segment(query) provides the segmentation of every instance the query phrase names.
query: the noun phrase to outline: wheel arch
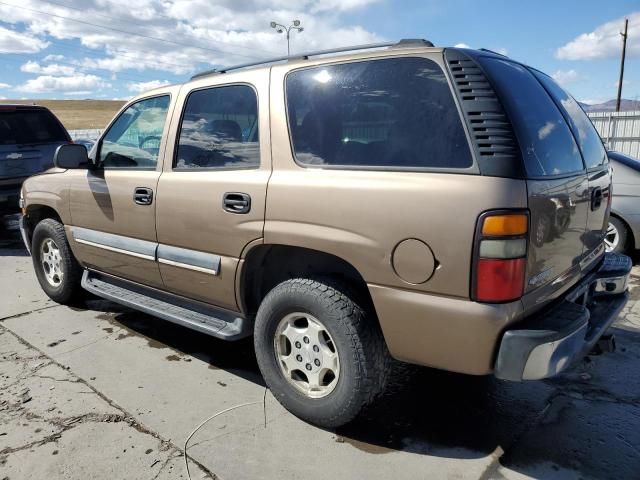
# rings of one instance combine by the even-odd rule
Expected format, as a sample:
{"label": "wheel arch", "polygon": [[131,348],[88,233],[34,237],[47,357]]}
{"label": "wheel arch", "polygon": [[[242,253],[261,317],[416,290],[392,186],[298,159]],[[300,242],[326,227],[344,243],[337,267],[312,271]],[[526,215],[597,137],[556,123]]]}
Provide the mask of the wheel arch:
{"label": "wheel arch", "polygon": [[34,229],[39,222],[47,218],[54,219],[62,224],[62,217],[53,207],[42,204],[31,204],[26,207],[26,213],[24,222],[24,226],[29,242],[31,242]]}
{"label": "wheel arch", "polygon": [[335,255],[320,251],[297,246],[277,244],[260,244],[250,249],[243,258],[238,275],[238,302],[243,312],[251,315],[256,313],[261,301],[271,289],[281,282],[291,278],[302,277],[307,278],[330,277],[344,284],[363,306],[375,314],[375,308],[366,282],[358,270],[350,263],[344,259]]}

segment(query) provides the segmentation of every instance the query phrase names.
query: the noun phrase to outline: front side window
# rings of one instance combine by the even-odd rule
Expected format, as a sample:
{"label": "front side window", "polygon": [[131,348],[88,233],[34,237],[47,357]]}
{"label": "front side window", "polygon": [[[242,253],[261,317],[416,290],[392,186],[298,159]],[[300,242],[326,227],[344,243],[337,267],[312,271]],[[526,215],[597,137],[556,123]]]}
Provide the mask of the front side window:
{"label": "front side window", "polygon": [[128,107],[113,124],[103,138],[100,149],[100,164],[105,168],[116,168],[155,169],[158,159],[161,140],[166,120],[170,99],[169,95],[140,100]]}
{"label": "front side window", "polygon": [[288,118],[292,143],[297,161],[305,165],[348,166],[382,168],[468,168],[472,166],[472,158],[461,120],[444,73],[434,61],[423,58],[393,58],[317,67],[292,72],[287,76],[286,87]]}
{"label": "front side window", "polygon": [[528,69],[521,65],[510,61],[489,57],[480,57],[481,65],[490,75],[502,103],[515,130],[525,163],[527,174],[532,177],[562,175],[581,171],[584,169],[580,152],[567,122],[549,95]]}
{"label": "front side window", "polygon": [[193,91],[188,97],[181,123],[174,166],[177,169],[212,168],[256,168],[260,165],[259,147],[257,97],[255,91],[247,85],[233,85]]}
{"label": "front side window", "polygon": [[583,155],[587,168],[592,168],[601,165],[607,161],[606,152],[600,137],[592,123],[577,101],[556,83],[553,79],[538,71],[532,70],[534,74],[543,85],[561,109],[565,112],[574,135],[577,140]]}

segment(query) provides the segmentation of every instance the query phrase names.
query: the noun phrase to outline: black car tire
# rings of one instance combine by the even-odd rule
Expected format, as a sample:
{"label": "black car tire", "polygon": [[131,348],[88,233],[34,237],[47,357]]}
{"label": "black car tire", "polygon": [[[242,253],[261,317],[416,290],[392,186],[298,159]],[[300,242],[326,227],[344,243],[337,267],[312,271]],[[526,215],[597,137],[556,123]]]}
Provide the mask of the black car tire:
{"label": "black car tire", "polygon": [[[39,222],[34,229],[32,240],[32,258],[37,278],[44,292],[54,301],[61,304],[70,304],[81,291],[80,285],[82,273],[82,269],[75,258],[69,246],[63,225],[54,219],[48,218]],[[43,260],[43,244],[50,241],[57,247],[58,267],[61,272],[60,281],[57,285],[51,283],[47,278],[47,272]]]}
{"label": "black car tire", "polygon": [[[391,359],[376,319],[346,293],[347,289],[328,280],[297,278],[280,283],[268,293],[260,305],[255,322],[254,345],[259,366],[266,383],[277,400],[292,413],[305,420],[322,427],[333,428],[347,423],[356,417],[366,405],[370,404],[383,390],[389,370]],[[282,320],[293,312],[305,312],[320,322],[330,336],[339,356],[339,373],[332,391],[322,398],[313,398],[300,392],[285,376],[276,354],[276,331]]]}

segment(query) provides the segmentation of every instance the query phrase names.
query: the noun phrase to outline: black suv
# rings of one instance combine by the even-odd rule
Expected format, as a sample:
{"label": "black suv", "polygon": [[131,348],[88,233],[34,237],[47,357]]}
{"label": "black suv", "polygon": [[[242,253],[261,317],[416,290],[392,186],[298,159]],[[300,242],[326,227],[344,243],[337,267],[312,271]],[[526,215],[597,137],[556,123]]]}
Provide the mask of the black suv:
{"label": "black suv", "polygon": [[41,172],[53,166],[53,156],[58,146],[70,143],[71,139],[67,131],[58,119],[46,107],[31,105],[0,105],[0,215],[17,212],[19,191],[24,180],[31,175]]}

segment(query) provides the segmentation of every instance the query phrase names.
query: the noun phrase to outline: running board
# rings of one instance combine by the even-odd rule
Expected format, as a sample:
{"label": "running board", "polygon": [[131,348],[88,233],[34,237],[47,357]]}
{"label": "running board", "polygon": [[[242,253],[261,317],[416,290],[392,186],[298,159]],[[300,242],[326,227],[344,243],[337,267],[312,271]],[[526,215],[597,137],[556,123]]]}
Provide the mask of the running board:
{"label": "running board", "polygon": [[117,303],[210,335],[225,340],[237,340],[251,335],[253,331],[252,322],[237,313],[207,305],[179,296],[141,285],[108,275],[92,271],[85,270],[82,279],[82,287],[93,294]]}

